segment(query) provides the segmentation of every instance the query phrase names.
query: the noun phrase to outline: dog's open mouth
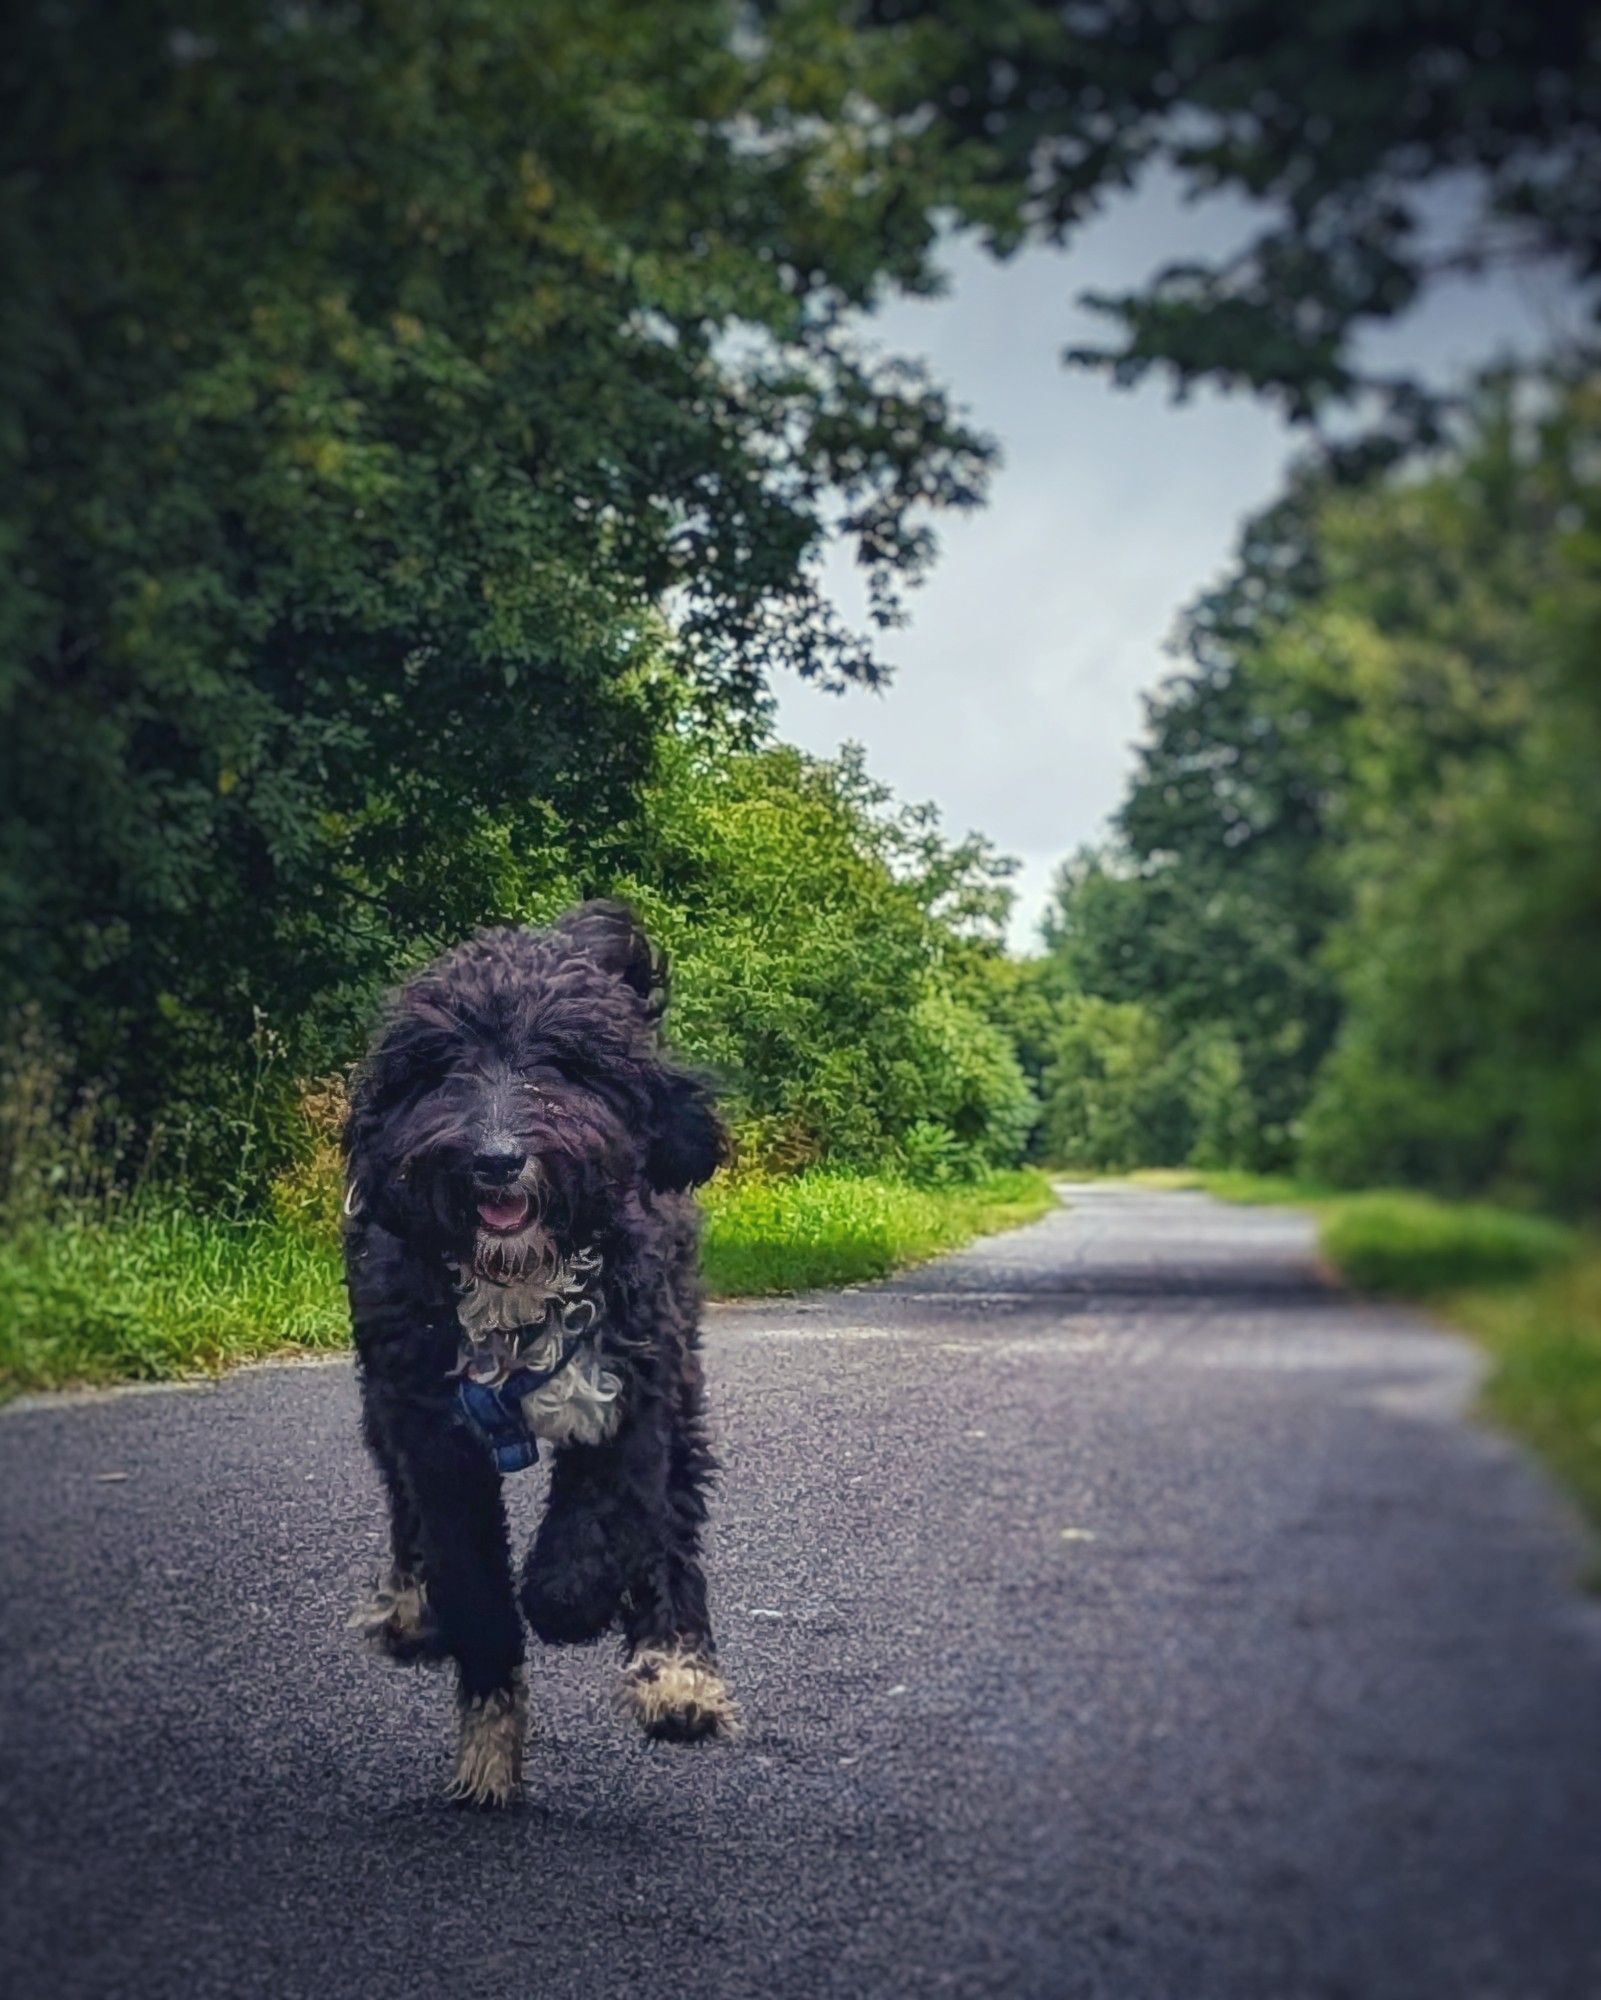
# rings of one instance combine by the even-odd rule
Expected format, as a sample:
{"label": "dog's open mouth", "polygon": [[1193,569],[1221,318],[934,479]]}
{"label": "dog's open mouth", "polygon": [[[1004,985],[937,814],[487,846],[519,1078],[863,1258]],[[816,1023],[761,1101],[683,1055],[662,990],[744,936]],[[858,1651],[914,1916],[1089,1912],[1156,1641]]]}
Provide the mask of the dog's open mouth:
{"label": "dog's open mouth", "polygon": [[528,1193],[521,1188],[514,1188],[477,1200],[478,1219],[485,1230],[497,1235],[510,1235],[522,1229],[529,1219],[532,1205]]}

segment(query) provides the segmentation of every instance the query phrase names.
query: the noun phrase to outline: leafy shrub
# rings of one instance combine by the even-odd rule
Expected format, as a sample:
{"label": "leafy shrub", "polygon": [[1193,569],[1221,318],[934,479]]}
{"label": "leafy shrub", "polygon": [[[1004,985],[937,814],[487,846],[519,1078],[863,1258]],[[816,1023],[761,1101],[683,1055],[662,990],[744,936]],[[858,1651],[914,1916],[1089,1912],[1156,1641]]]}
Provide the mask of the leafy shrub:
{"label": "leafy shrub", "polygon": [[1221,1026],[1193,1033],[1182,1047],[1179,1059],[1186,1073],[1184,1089],[1192,1132],[1187,1158],[1192,1165],[1205,1169],[1225,1168],[1252,1160],[1256,1152],[1257,1121],[1246,1083],[1245,1068],[1237,1041]]}
{"label": "leafy shrub", "polygon": [[1184,1089],[1182,1065],[1176,1062],[1163,1025],[1152,1008],[1137,1002],[1114,1002],[1091,996],[1069,995],[1062,1003],[1058,1030],[1044,1074],[1043,1141],[1047,1157],[1060,1164],[1106,1170],[1181,1163],[1190,1149],[1193,1119]]}
{"label": "leafy shrub", "polygon": [[635,902],[672,959],[674,996],[670,1025],[677,1044],[725,1080],[741,1160],[764,1171],[827,1163],[867,1171],[898,1170],[914,1127],[942,1128],[941,1158],[953,1173],[971,1173],[1020,1160],[1036,1115],[1032,1093],[1007,1036],[959,993],[948,962],[955,947],[999,957],[991,913],[989,937],[965,937],[950,909],[983,908],[1002,870],[985,851],[944,843],[925,809],[894,808],[854,751],[830,762],[778,744],[741,752],[685,735],[665,740],[644,805],[645,832],[635,872],[609,885]]}
{"label": "leafy shrub", "polygon": [[924,1119],[913,1125],[904,1136],[899,1149],[901,1169],[907,1180],[919,1187],[942,1187],[974,1178],[978,1167],[972,1150],[957,1139],[948,1127]]}
{"label": "leafy shrub", "polygon": [[1038,1102],[1008,1037],[969,1005],[932,983],[919,999],[910,1024],[918,1070],[918,1098],[924,1113],[900,1134],[899,1155],[910,1163],[916,1143],[912,1136],[932,1127],[948,1135],[946,1156],[958,1178],[1020,1161],[1038,1116]]}
{"label": "leafy shrub", "polygon": [[341,1075],[320,1079],[303,1087],[298,1097],[298,1118],[287,1163],[274,1177],[269,1188],[269,1209],[277,1221],[299,1232],[327,1242],[337,1242],[342,1225],[343,1165],[341,1135],[347,1104],[346,1079]]}

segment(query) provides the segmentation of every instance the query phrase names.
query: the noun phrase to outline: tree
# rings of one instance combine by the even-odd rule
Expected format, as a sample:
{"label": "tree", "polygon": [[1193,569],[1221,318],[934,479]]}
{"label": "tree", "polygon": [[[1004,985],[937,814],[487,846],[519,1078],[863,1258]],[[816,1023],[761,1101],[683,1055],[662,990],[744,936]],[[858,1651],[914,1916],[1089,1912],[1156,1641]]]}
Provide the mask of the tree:
{"label": "tree", "polygon": [[1090,995],[1068,995],[1060,1006],[1056,1036],[1044,1075],[1042,1141],[1045,1157],[1064,1166],[1116,1170],[1184,1161],[1191,1145],[1191,1121],[1174,1069],[1171,1046],[1156,1011],[1139,1001],[1114,1002]]}
{"label": "tree", "polygon": [[685,734],[664,736],[644,802],[644,839],[617,887],[639,907],[672,956],[675,972],[674,1032],[686,1050],[725,1079],[744,1157],[755,1166],[794,1167],[821,1161],[880,1167],[904,1164],[909,1136],[922,1126],[921,1153],[956,1172],[1016,1163],[1035,1120],[1035,1100],[1007,1037],[969,999],[972,939],[961,912],[993,907],[1005,871],[980,845],[945,842],[927,808],[899,807],[867,776],[858,753],[823,762],[782,744],[731,753],[722,741]]}
{"label": "tree", "polygon": [[[1111,852],[1082,856],[1063,870],[1048,932],[1051,972],[1083,1027],[1122,1019],[1082,1012],[1088,1002],[1139,1010],[1146,1092],[1176,1064],[1186,1070],[1192,1156],[1216,1163],[1299,1165],[1339,1181],[1408,1181],[1460,1192],[1492,1188],[1580,1211],[1601,1197],[1594,1135],[1601,1126],[1601,1047],[1594,997],[1601,984],[1601,703],[1594,663],[1601,640],[1601,493],[1596,474],[1601,398],[1588,380],[1488,384],[1458,443],[1429,463],[1354,486],[1311,478],[1248,539],[1239,570],[1187,620],[1187,663],[1159,692]],[[1131,1126],[1155,1160],[1175,1155],[1142,1111]],[[1135,1065],[1123,1063],[1124,1104],[1134,1102]],[[1047,1127],[1059,1099],[1047,1071]]]}
{"label": "tree", "polygon": [[[1601,92],[1587,11],[1486,0],[1321,0],[1289,27],[1268,0],[1222,0],[1204,13],[1147,0],[938,5],[932,0],[693,0],[654,9],[600,0],[361,0],[341,8],[260,0],[25,0],[3,29],[0,230],[10,282],[0,305],[0,786],[0,916],[11,938],[0,1000],[41,999],[79,1060],[139,1108],[224,1094],[258,1021],[313,1039],[387,968],[505,907],[508,886],[546,850],[579,855],[577,887],[602,887],[628,862],[665,709],[654,669],[663,623],[704,713],[752,726],[774,671],[872,681],[884,671],[872,638],[847,632],[817,591],[815,561],[831,532],[854,545],[879,628],[932,557],[931,518],[980,499],[989,454],[917,368],[865,353],[853,328],[888,289],[934,290],[933,245],[946,225],[977,230],[997,252],[1071,230],[1136,175],[1167,167],[1191,190],[1245,193],[1265,215],[1257,241],[1227,266],[1182,266],[1109,308],[1123,339],[1092,358],[1122,379],[1246,382],[1311,421],[1375,386],[1399,436],[1431,435],[1436,411],[1415,380],[1369,383],[1351,357],[1355,334],[1405,307],[1442,267],[1544,255],[1587,284],[1597,277]],[[1445,175],[1465,221],[1442,249],[1413,196]]]}
{"label": "tree", "polygon": [[1126,384],[1159,370],[1182,390],[1206,380],[1267,393],[1296,421],[1311,421],[1361,397],[1380,408],[1396,439],[1438,438],[1442,398],[1409,373],[1366,369],[1354,350],[1364,328],[1396,317],[1444,274],[1543,264],[1565,272],[1594,301],[1601,256],[1601,50],[1590,5],[1525,6],[1509,0],[1318,0],[1288,13],[1276,0],[1219,0],[1204,9],[1149,0],[1007,0],[983,6],[935,0],[860,0],[854,12],[870,47],[859,59],[877,103],[960,213],[1002,251],[1031,236],[1061,241],[1138,177],[1165,170],[1192,196],[1229,192],[1253,204],[1256,231],[1236,254],[1172,263],[1139,290],[1090,299],[1115,325],[1111,341],[1072,354]]}
{"label": "tree", "polygon": [[1045,930],[1050,962],[1060,990],[1153,1007],[1170,1041],[1223,1037],[1245,1102],[1230,1118],[1231,1164],[1283,1168],[1294,1154],[1297,1126],[1338,1020],[1335,987],[1319,953],[1343,898],[1330,880],[1314,775],[1318,751],[1314,733],[1278,715],[1239,656],[1189,666],[1168,680],[1148,705],[1147,734],[1108,850],[1081,854],[1060,870]]}
{"label": "tree", "polygon": [[1312,1169],[1341,1180],[1414,1180],[1460,1192],[1491,1186],[1578,1212],[1601,1204],[1601,1028],[1594,998],[1601,984],[1601,688],[1595,665],[1601,645],[1601,395],[1593,381],[1537,399],[1498,389],[1457,461],[1428,479],[1382,490],[1360,507],[1335,506],[1328,525],[1329,601],[1289,663],[1300,681],[1335,681],[1356,692],[1344,730],[1341,872],[1350,912],[1330,937],[1329,960],[1343,995],[1343,1025],[1308,1112],[1304,1151]]}
{"label": "tree", "polygon": [[220,1090],[261,1011],[288,1033],[419,945],[501,912],[495,882],[557,829],[585,835],[586,886],[616,865],[662,723],[644,667],[670,607],[676,656],[710,709],[753,714],[773,669],[838,681],[881,672],[870,643],[843,630],[816,590],[811,564],[834,527],[856,545],[880,624],[928,559],[930,512],[979,498],[987,454],[917,370],[861,354],[846,323],[887,282],[926,287],[932,220],[875,189],[841,109],[782,49],[741,34],[723,0],[641,9],[617,0],[384,0],[348,7],[32,0],[5,29],[2,393],[0,780],[8,800],[0,862],[7,1000],[42,995],[88,1068],[140,1101]]}

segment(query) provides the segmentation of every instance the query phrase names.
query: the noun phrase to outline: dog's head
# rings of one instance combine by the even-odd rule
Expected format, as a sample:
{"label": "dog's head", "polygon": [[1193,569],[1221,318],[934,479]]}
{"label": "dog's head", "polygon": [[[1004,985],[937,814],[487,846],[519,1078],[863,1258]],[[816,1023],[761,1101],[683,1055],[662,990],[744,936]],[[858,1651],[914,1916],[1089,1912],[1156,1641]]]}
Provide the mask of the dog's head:
{"label": "dog's head", "polygon": [[484,1276],[506,1282],[594,1241],[632,1192],[681,1190],[710,1178],[723,1154],[723,1137],[706,1083],[664,1056],[656,1033],[664,998],[664,965],[628,909],[614,902],[584,903],[544,932],[510,928],[482,932],[433,964],[398,991],[356,1082],[347,1130],[350,1205],[397,1233],[473,1265]]}

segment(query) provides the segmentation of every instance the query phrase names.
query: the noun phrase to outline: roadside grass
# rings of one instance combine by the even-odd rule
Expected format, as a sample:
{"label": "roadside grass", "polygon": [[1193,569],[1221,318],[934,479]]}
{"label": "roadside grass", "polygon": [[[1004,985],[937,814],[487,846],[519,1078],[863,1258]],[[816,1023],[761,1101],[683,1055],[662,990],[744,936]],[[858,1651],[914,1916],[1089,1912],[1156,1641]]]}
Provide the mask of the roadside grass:
{"label": "roadside grass", "polygon": [[[1484,1397],[1486,1411],[1537,1449],[1574,1494],[1594,1526],[1601,1532],[1601,1249],[1588,1247],[1572,1260],[1529,1282],[1447,1295],[1441,1303],[1446,1314],[1475,1337],[1496,1360]],[[1600,1556],[1591,1582],[1601,1589]]]}
{"label": "roadside grass", "polygon": [[1342,1278],[1361,1289],[1418,1302],[1475,1338],[1493,1360],[1482,1398],[1484,1411],[1537,1450],[1601,1532],[1601,1242],[1550,1219],[1480,1203],[1451,1203],[1410,1191],[1342,1192],[1291,1179],[1219,1172],[1164,1173],[1157,1185],[1200,1187],[1224,1199],[1254,1204],[1305,1206],[1318,1217],[1321,1254]]}
{"label": "roadside grass", "polygon": [[0,1393],[196,1375],[281,1354],[338,1348],[349,1336],[337,1245],[306,1230],[264,1217],[235,1222],[196,1211],[153,1191],[120,1212],[102,1216],[58,1213],[0,1238]]}
{"label": "roadside grass", "polygon": [[1240,1169],[1151,1168],[1134,1170],[1120,1177],[1140,1186],[1173,1190],[1199,1189],[1236,1204],[1263,1206],[1317,1206],[1331,1198],[1331,1190],[1322,1185],[1285,1176],[1259,1174]]}
{"label": "roadside grass", "polygon": [[968,1184],[926,1189],[893,1179],[865,1178],[815,1171],[791,1178],[746,1177],[710,1187],[703,1198],[708,1217],[703,1261],[708,1284],[715,1296],[751,1296],[869,1280],[948,1251],[978,1235],[1030,1222],[1055,1204],[1046,1175],[1020,1169]]}
{"label": "roadside grass", "polygon": [[1580,1246],[1576,1232],[1550,1220],[1480,1204],[1447,1204],[1415,1193],[1358,1194],[1324,1204],[1320,1235],[1321,1250],[1340,1273],[1358,1287],[1410,1296],[1426,1297],[1526,1282],[1574,1258]]}
{"label": "roadside grass", "polygon": [[[0,1399],[26,1391],[179,1378],[281,1356],[342,1349],[349,1336],[338,1246],[326,1231],[266,1215],[233,1219],[197,1211],[168,1189],[148,1188],[124,1205],[59,1209],[0,1234]],[[814,1172],[789,1180],[741,1180],[707,1190],[706,1272],[713,1296],[748,1296],[878,1277],[992,1231],[1033,1219],[1054,1204],[1045,1176],[1019,1171],[970,1185],[928,1190],[893,1181]]]}

